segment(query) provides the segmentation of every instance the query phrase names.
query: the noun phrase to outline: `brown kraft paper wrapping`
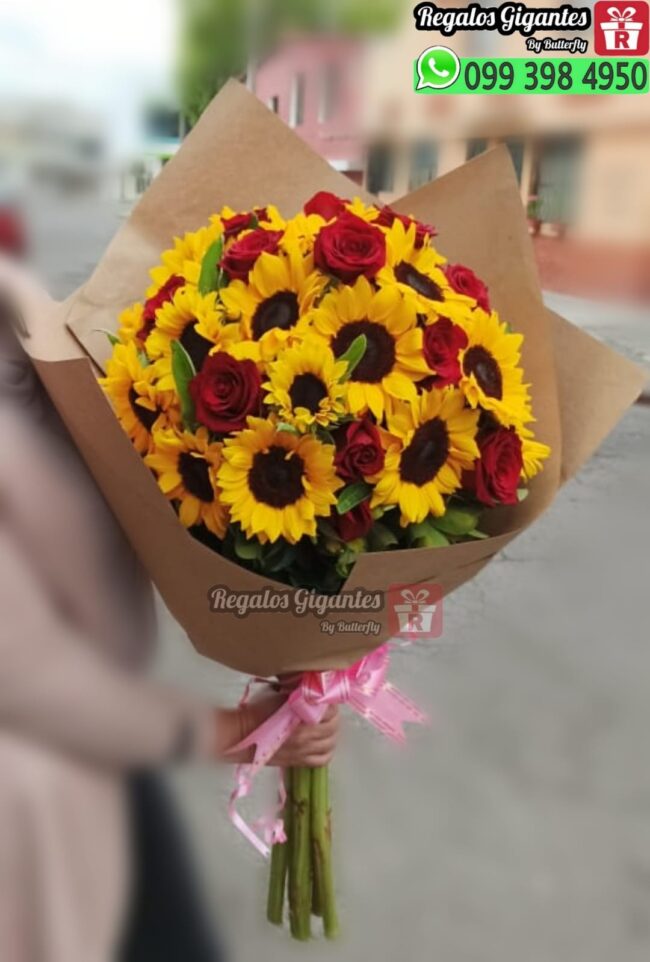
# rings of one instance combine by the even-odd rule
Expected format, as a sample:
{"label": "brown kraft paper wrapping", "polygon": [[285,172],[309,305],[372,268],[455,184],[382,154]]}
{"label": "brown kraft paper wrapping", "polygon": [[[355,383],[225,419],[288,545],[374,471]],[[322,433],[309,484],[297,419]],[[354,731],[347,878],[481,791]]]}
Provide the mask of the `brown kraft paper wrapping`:
{"label": "brown kraft paper wrapping", "polygon": [[[327,620],[381,621],[381,634],[323,633],[318,616],[252,612],[245,617],[210,611],[209,592],[216,584],[247,592],[275,584],[273,580],[247,571],[196,542],[185,530],[121,428],[96,381],[96,365],[101,368],[111,349],[101,329],[116,330],[119,311],[143,295],[151,268],[175,235],[197,228],[226,203],[239,210],[274,202],[286,216],[292,216],[313,193],[324,188],[349,197],[359,190],[312,151],[239,84],[229,83],[207,110],[174,159],[164,169],[114,239],[88,282],[65,302],[36,311],[22,305],[30,336],[24,342],[46,387],[109,504],[171,612],[201,654],[238,670],[261,675],[347,666],[390,637],[387,612],[332,613]],[[527,382],[531,382],[536,436],[553,449],[544,471],[531,482],[529,498],[518,506],[487,511],[483,524],[491,538],[434,549],[417,549],[361,555],[343,590],[359,588],[383,590],[394,583],[438,582],[447,594],[479,572],[492,557],[548,507],[560,485],[578,471],[643,388],[645,373],[543,306],[525,217],[507,150],[501,148],[485,154],[402,200],[396,207],[439,227],[438,249],[452,262],[463,261],[487,281],[494,307],[524,338],[523,363]]]}

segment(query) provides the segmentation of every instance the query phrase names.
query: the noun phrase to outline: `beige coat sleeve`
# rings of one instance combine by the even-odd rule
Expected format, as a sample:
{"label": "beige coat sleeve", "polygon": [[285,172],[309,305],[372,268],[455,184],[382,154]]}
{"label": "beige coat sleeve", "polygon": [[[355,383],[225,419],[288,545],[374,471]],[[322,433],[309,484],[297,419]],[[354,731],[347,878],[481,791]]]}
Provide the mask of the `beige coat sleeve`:
{"label": "beige coat sleeve", "polygon": [[[136,566],[130,552],[106,550],[106,541],[116,537],[115,526],[81,465],[71,472],[64,448],[49,447],[49,432],[41,431],[11,405],[0,405],[0,725],[103,764],[128,767],[154,764],[171,757],[185,736],[198,753],[207,753],[213,734],[213,714],[209,707],[145,678],[135,669],[142,657],[130,653],[144,627],[121,590],[116,592],[110,573],[115,567]],[[65,461],[65,469],[55,463],[57,456]]]}
{"label": "beige coat sleeve", "polygon": [[144,766],[161,762],[172,755],[185,726],[190,726],[198,742],[197,750],[205,749],[210,735],[211,713],[175,692],[164,688],[110,662],[62,619],[50,604],[34,572],[6,527],[0,523],[0,724],[13,731],[41,740],[60,750],[79,754],[93,762],[121,767]]}

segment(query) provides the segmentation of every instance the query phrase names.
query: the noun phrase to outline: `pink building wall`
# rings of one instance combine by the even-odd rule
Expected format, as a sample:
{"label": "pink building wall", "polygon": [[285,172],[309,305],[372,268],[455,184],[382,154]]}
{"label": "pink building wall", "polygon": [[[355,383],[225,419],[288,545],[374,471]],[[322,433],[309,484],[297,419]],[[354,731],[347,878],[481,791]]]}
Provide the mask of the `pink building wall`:
{"label": "pink building wall", "polygon": [[[289,41],[260,65],[256,74],[255,93],[267,106],[272,107],[273,98],[277,98],[277,113],[287,123],[316,151],[341,171],[360,182],[364,165],[363,146],[358,132],[360,117],[360,84],[358,78],[361,50],[360,43],[352,39],[333,37],[308,37]],[[328,68],[336,72],[337,94],[333,115],[325,121],[321,113],[324,77]],[[301,74],[305,77],[304,110],[303,123],[293,126],[292,121],[292,89],[295,77]]]}

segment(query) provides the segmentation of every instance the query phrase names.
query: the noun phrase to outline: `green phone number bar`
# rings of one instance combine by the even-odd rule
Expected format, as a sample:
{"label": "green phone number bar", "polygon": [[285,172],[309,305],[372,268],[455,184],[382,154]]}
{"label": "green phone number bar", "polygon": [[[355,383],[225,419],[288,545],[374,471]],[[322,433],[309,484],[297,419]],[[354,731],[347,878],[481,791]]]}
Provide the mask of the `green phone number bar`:
{"label": "green phone number bar", "polygon": [[538,59],[527,58],[495,59],[488,58],[468,59],[460,60],[460,71],[457,78],[447,87],[438,73],[431,71],[416,61],[414,67],[414,88],[418,93],[444,95],[472,94],[491,95],[511,94],[594,95],[647,94],[650,90],[649,59],[612,58]]}

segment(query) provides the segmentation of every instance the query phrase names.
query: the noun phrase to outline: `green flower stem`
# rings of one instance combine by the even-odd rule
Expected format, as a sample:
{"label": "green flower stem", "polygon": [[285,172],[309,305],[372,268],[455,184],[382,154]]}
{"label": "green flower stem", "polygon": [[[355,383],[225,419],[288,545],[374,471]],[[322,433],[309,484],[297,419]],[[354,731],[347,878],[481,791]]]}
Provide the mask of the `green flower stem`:
{"label": "green flower stem", "polygon": [[321,767],[311,770],[311,781],[312,802],[311,807],[311,827],[313,858],[314,890],[318,892],[318,907],[322,916],[324,933],[327,938],[332,939],[337,936],[339,928],[336,907],[332,865],[331,826],[331,817],[329,795],[329,767]]}
{"label": "green flower stem", "polygon": [[284,776],[287,795],[283,813],[284,830],[288,840],[284,843],[274,845],[272,851],[267,906],[267,917],[269,922],[276,925],[282,925],[284,913],[285,889],[289,858],[291,833],[291,770],[287,770]]}
{"label": "green flower stem", "polygon": [[309,768],[293,768],[291,778],[291,789],[290,798],[292,811],[291,838],[289,857],[289,909],[291,932],[295,939],[306,941],[311,937],[311,907],[312,903],[311,828],[310,809],[311,787],[311,774]]}

